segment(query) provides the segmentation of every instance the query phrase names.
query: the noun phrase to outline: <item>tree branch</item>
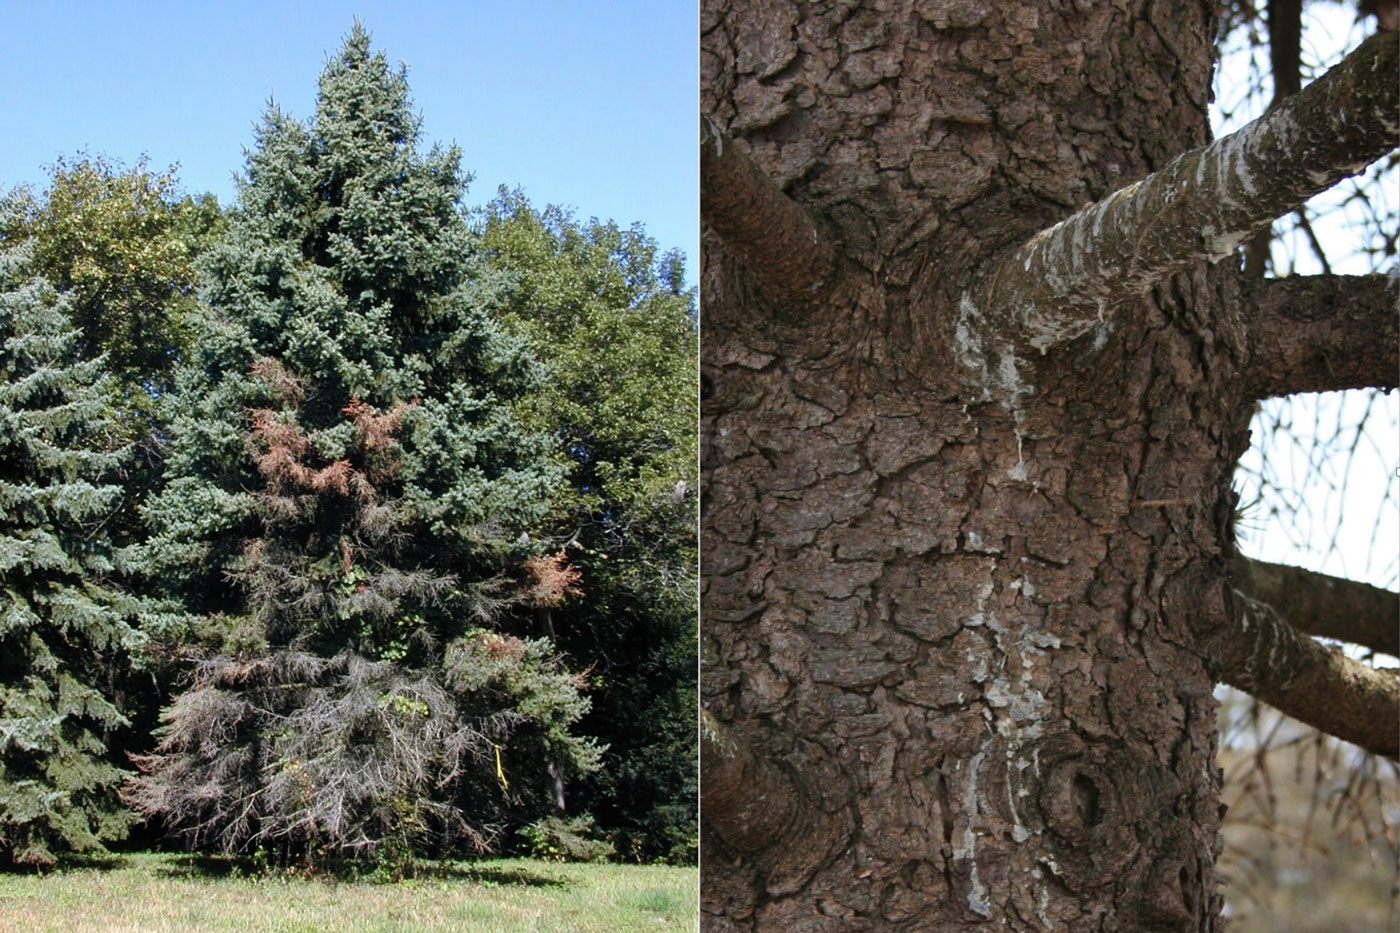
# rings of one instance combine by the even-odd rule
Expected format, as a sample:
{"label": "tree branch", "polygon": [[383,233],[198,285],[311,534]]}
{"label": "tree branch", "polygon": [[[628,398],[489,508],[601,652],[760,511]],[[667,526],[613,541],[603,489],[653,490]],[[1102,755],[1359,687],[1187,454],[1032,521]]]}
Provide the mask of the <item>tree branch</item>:
{"label": "tree branch", "polygon": [[1394,656],[1400,656],[1400,594],[1370,585],[1289,566],[1237,557],[1232,563],[1231,574],[1235,586],[1250,597],[1272,606],[1291,627],[1303,633],[1344,641]]}
{"label": "tree branch", "polygon": [[992,266],[980,285],[964,298],[962,314],[982,316],[997,338],[1043,351],[1088,331],[1117,302],[1141,294],[1168,277],[1201,261],[1215,262],[1230,256],[1252,232],[1392,150],[1400,139],[1400,45],[1392,35],[1378,33],[1321,78],[1233,134],[1175,158],[1167,167],[1118,191],[1039,234]]}
{"label": "tree branch", "polygon": [[702,117],[700,131],[701,218],[762,285],[764,291],[784,312],[795,314],[825,296],[835,283],[838,254],[829,236],[807,210],[792,200],[706,118]]}
{"label": "tree branch", "polygon": [[778,767],[756,756],[727,729],[721,726],[707,710],[701,716],[702,799],[704,803],[703,820],[729,848],[745,854],[753,854],[779,843],[802,806],[791,780]]}
{"label": "tree branch", "polygon": [[1400,381],[1400,278],[1376,274],[1360,276],[1318,275],[1289,277],[1245,284],[1244,292],[1247,308],[1250,355],[1246,376],[1255,398],[1260,399],[1299,392],[1328,391],[1365,387],[1392,388]]}
{"label": "tree branch", "polygon": [[1212,653],[1217,678],[1326,733],[1392,759],[1400,758],[1400,679],[1392,672],[1380,671],[1326,647],[1290,627],[1273,608],[1236,590],[1234,618]]}
{"label": "tree branch", "polygon": [[799,890],[826,859],[847,845],[853,826],[844,809],[831,814],[820,807],[816,798],[801,787],[794,776],[774,762],[758,757],[732,730],[723,726],[705,709],[700,713],[701,763],[701,820],[729,850],[759,866],[765,877],[765,887],[770,896]]}

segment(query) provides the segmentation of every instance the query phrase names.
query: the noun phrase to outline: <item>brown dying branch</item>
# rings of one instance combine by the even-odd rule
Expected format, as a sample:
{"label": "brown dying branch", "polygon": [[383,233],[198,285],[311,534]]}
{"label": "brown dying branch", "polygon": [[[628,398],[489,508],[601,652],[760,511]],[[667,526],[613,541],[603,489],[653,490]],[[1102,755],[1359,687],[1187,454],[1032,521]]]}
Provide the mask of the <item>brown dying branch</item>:
{"label": "brown dying branch", "polygon": [[1251,357],[1245,374],[1256,399],[1295,393],[1370,387],[1390,389],[1400,380],[1400,279],[1375,274],[1358,276],[1327,275],[1295,276],[1246,284],[1244,291]]}

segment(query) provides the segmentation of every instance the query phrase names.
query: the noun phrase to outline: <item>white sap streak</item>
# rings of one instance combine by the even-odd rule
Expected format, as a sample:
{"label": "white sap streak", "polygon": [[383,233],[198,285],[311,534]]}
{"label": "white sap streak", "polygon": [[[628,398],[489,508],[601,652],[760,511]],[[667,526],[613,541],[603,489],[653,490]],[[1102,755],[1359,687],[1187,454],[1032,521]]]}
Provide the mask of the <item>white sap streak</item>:
{"label": "white sap streak", "polygon": [[1110,205],[1112,198],[1110,197],[1100,202],[1094,213],[1094,219],[1092,227],[1093,236],[1096,238],[1100,236],[1102,227],[1103,218]]}
{"label": "white sap streak", "polygon": [[969,907],[975,912],[982,916],[991,917],[990,905],[985,887],[980,883],[977,864],[974,860],[971,865],[970,879],[971,883],[968,896]]}
{"label": "white sap streak", "polygon": [[[1228,209],[1234,209],[1237,205],[1231,193],[1230,178],[1233,173],[1232,163],[1234,154],[1233,150],[1239,134],[1237,133],[1213,143],[1204,156],[1215,163],[1214,196],[1218,204]],[[1208,196],[1204,189],[1199,194],[1204,197]]]}
{"label": "white sap streak", "polygon": [[969,907],[981,916],[990,916],[990,906],[986,889],[980,881],[975,855],[975,844],[976,834],[972,826],[977,814],[977,775],[986,753],[985,748],[973,756],[969,764],[968,776],[964,791],[963,808],[966,818],[960,842],[954,846],[954,858],[971,860],[970,880],[971,884],[968,896]]}
{"label": "white sap streak", "polygon": [[1254,197],[1257,193],[1249,168],[1247,156],[1263,131],[1263,123],[1246,129],[1235,134],[1238,140],[1234,148],[1235,154],[1233,170],[1236,178],[1248,197]]}
{"label": "white sap streak", "polygon": [[1029,335],[1027,342],[1044,356],[1049,347],[1075,338],[1088,327],[1082,322],[1072,319],[1060,318],[1043,309],[1032,307],[1019,309],[1019,318],[1025,332]]}
{"label": "white sap streak", "polygon": [[977,372],[978,383],[982,389],[982,400],[991,399],[990,382],[982,336],[985,329],[985,320],[968,292],[964,291],[960,298],[958,314],[954,328],[954,351],[959,363]]}
{"label": "white sap streak", "polygon": [[1203,239],[1207,254],[1205,258],[1209,262],[1214,263],[1233,255],[1238,247],[1249,235],[1249,230],[1233,231],[1221,234],[1213,234],[1213,228],[1208,225],[1203,231]]}
{"label": "white sap streak", "polygon": [[[1098,351],[1103,349],[1112,330],[1112,326],[1106,322],[1102,322],[1096,327],[1093,345],[1093,350]],[[1102,303],[1099,308],[1100,319],[1102,319],[1104,308]]]}
{"label": "white sap streak", "polygon": [[1090,219],[1085,211],[1075,215],[1075,234],[1074,238],[1077,256],[1076,271],[1082,272],[1084,264],[1093,253],[1094,245],[1093,236],[1089,234]]}
{"label": "white sap streak", "polygon": [[1013,818],[1012,838],[1015,842],[1020,843],[1024,842],[1029,838],[1030,834],[1024,825],[1020,822],[1018,814],[1015,807],[1014,796],[1011,790],[1011,785],[1009,781],[1007,784],[1007,794],[1008,802]]}
{"label": "white sap streak", "polygon": [[[1023,449],[1025,411],[1022,405],[1022,399],[1032,394],[1033,387],[1022,381],[1017,360],[1012,346],[1008,344],[1001,347],[998,362],[998,379],[1002,393],[1001,402],[1013,416],[1018,458],[1017,466],[1024,477],[1024,464]],[[1044,353],[1044,347],[1038,346],[1034,338],[1031,343]]]}

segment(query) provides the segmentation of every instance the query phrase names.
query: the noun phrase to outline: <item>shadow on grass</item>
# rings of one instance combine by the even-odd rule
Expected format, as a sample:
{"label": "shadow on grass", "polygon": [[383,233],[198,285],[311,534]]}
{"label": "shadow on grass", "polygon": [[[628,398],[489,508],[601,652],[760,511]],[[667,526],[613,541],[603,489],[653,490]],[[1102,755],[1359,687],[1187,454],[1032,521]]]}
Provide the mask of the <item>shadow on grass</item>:
{"label": "shadow on grass", "polygon": [[64,855],[55,863],[43,865],[33,864],[0,863],[0,875],[13,876],[37,876],[72,871],[112,871],[130,867],[129,860],[120,855],[110,854],[96,854],[94,855]]}
{"label": "shadow on grass", "polygon": [[521,867],[504,867],[466,863],[437,864],[426,865],[417,875],[418,879],[463,881],[486,885],[509,885],[533,887],[565,887],[572,883],[568,880],[537,873]]}
{"label": "shadow on grass", "polygon": [[261,874],[254,867],[253,860],[233,857],[169,853],[165,857],[164,863],[154,870],[155,874],[162,876],[191,879],[214,880],[230,877],[247,877]]}
{"label": "shadow on grass", "polygon": [[272,867],[249,857],[197,855],[170,853],[155,873],[166,877],[205,880],[229,878],[252,878],[319,881],[328,883],[349,882],[374,884],[419,883],[426,881],[455,881],[489,886],[566,887],[572,882],[517,866],[506,867],[458,862],[422,862],[410,876],[400,879],[392,877],[370,865],[351,862],[320,868],[311,872],[300,866],[284,868]]}

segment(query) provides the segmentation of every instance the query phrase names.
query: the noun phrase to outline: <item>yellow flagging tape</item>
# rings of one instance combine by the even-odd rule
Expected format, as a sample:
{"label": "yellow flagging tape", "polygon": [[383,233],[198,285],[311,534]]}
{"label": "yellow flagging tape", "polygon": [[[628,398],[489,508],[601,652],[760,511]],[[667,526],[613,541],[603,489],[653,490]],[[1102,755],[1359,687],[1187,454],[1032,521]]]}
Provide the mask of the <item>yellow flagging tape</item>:
{"label": "yellow flagging tape", "polygon": [[508,791],[509,785],[503,770],[502,763],[500,746],[494,744],[496,764],[496,773],[503,790]]}

